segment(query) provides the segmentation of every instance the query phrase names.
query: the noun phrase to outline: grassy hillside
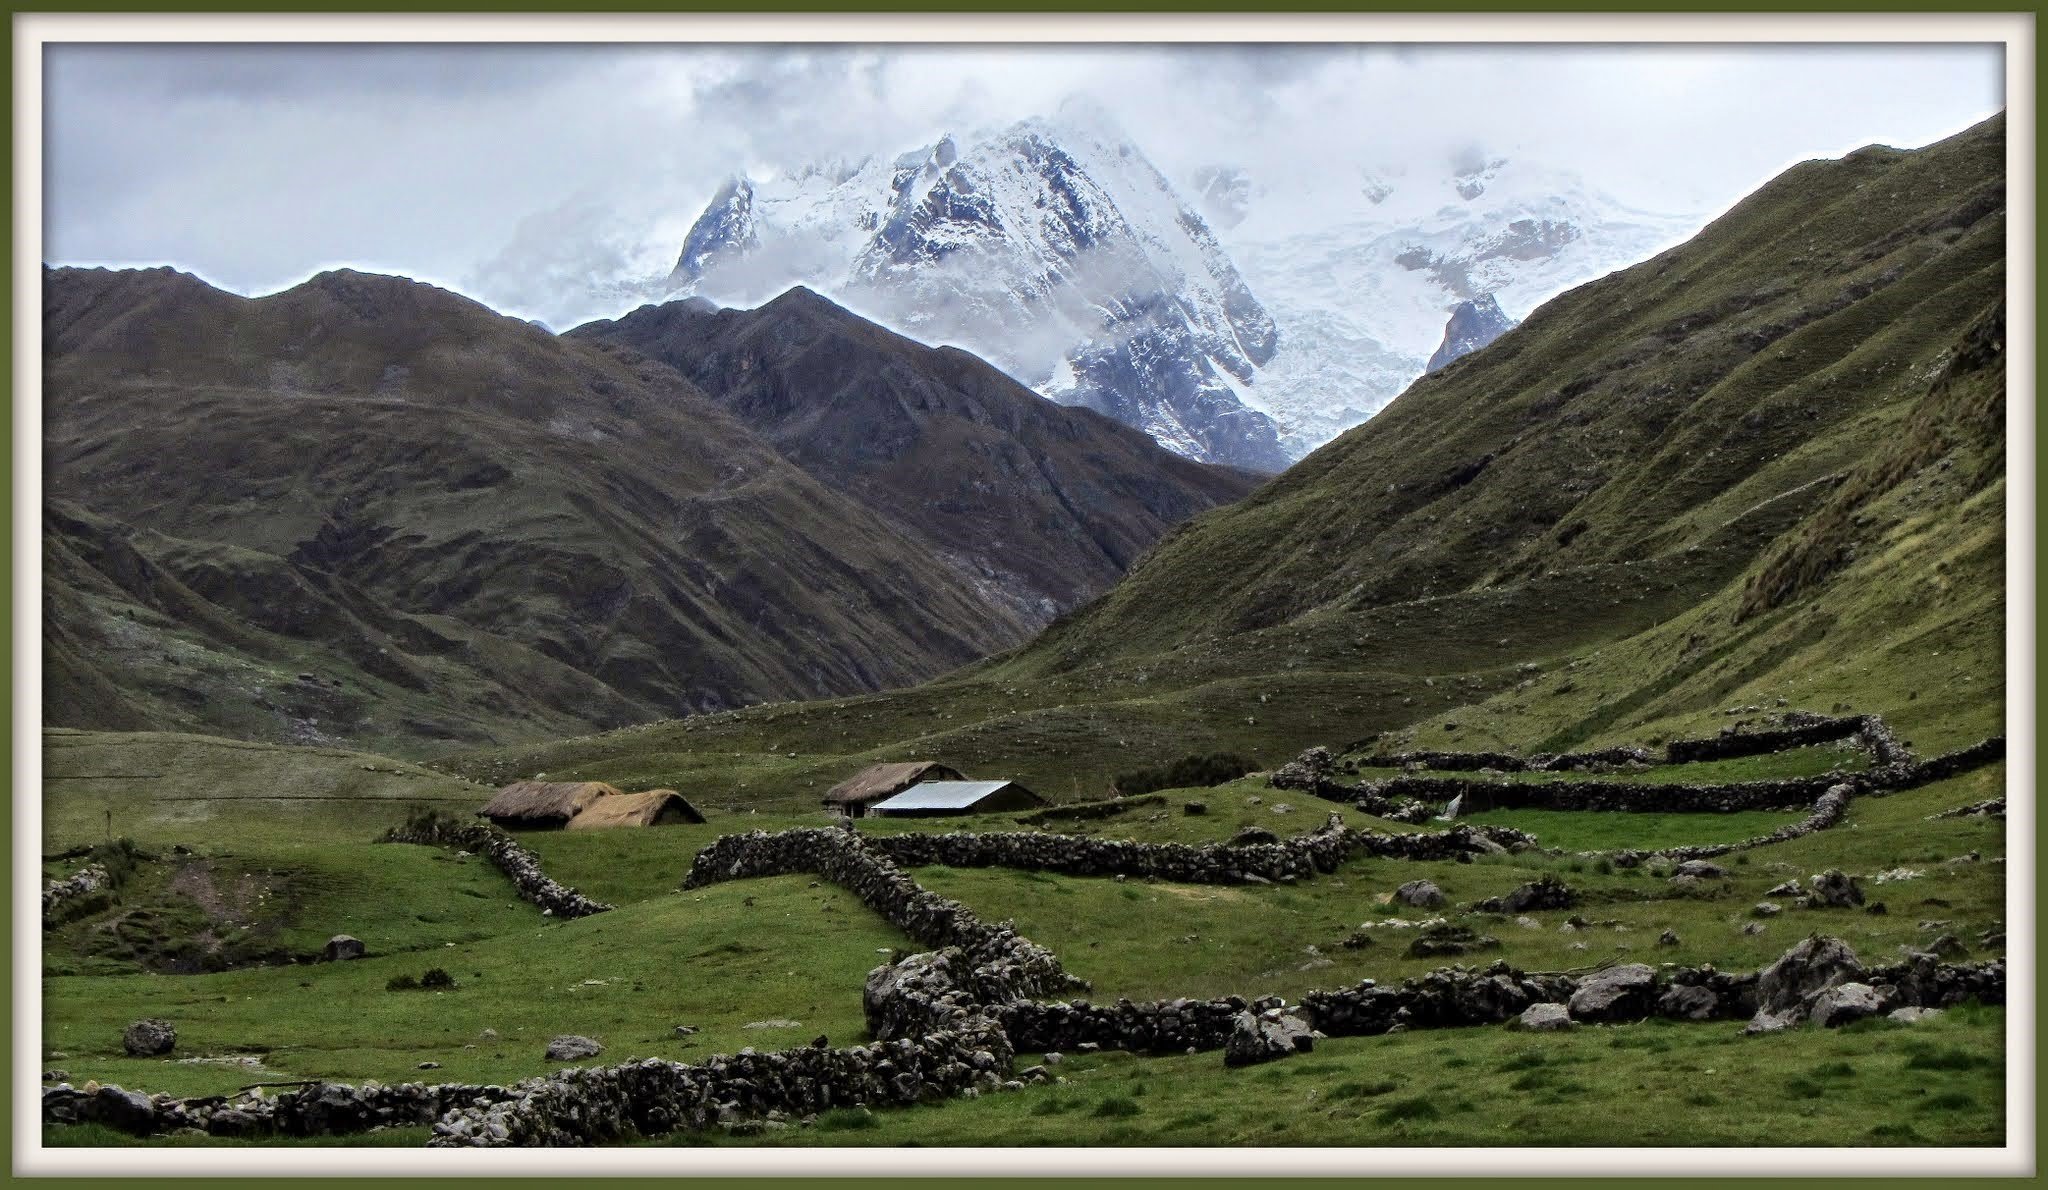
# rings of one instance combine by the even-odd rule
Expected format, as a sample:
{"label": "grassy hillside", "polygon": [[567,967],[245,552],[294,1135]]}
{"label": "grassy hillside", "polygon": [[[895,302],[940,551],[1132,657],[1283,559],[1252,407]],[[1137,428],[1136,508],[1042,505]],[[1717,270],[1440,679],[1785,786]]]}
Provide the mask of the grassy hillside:
{"label": "grassy hillside", "polygon": [[978,775],[1017,777],[1055,799],[1098,797],[1116,773],[1202,751],[1235,750],[1272,765],[1311,744],[1341,746],[1382,733],[1419,744],[1549,749],[1712,733],[1739,707],[1875,710],[1930,752],[2003,730],[2004,283],[2003,118],[1919,152],[1873,149],[1789,170],[1682,247],[1554,299],[1493,345],[1422,380],[1385,410],[1240,503],[1185,522],[1108,593],[1019,649],[912,691],[695,717],[547,745],[453,756],[448,769],[491,781],[536,773],[669,782],[712,800],[796,807],[870,760],[936,757]]}
{"label": "grassy hillside", "polygon": [[1239,499],[1257,484],[1253,474],[1194,462],[1169,452],[1143,433],[1092,411],[1049,402],[976,357],[954,348],[930,348],[868,322],[800,286],[754,310],[717,309],[700,300],[672,302],[579,327],[568,336],[675,367],[807,472],[981,578],[991,596],[1005,599],[1035,628],[1109,586],[1171,526],[1198,512]]}
{"label": "grassy hillside", "polygon": [[[61,269],[45,274],[45,463],[54,528],[47,632],[57,659],[46,692],[59,726],[185,727],[271,739],[362,743],[417,754],[458,743],[528,739],[777,697],[826,695],[914,683],[1019,639],[1023,623],[932,552],[798,470],[668,367],[626,364],[445,292],[401,279],[336,271],[266,299],[238,299],[178,273]],[[341,693],[312,702],[274,695],[302,671]]]}

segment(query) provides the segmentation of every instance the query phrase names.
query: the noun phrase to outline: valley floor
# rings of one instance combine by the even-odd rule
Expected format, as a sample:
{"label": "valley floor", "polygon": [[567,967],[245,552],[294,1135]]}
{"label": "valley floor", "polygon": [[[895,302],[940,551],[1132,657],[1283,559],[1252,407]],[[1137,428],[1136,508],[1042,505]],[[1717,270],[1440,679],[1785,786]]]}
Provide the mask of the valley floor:
{"label": "valley floor", "polygon": [[[599,1038],[607,1062],[632,1056],[700,1063],[710,1054],[866,1041],[858,989],[868,970],[918,946],[838,885],[801,874],[677,888],[698,849],[730,832],[817,825],[817,816],[715,813],[701,826],[520,835],[555,878],[618,908],[573,922],[544,918],[481,858],[429,847],[370,843],[363,802],[250,800],[196,832],[177,794],[137,804],[125,827],[150,854],[113,904],[46,932],[43,1066],[68,1078],[189,1097],[306,1080],[507,1084],[560,1068],[541,1051],[559,1033]],[[1977,959],[2000,955],[2006,898],[2002,818],[1928,816],[1998,796],[2006,770],[1996,764],[1913,790],[1856,800],[1840,827],[1726,857],[1727,878],[1704,890],[1680,891],[1655,872],[1591,857],[1613,846],[1734,841],[1798,818],[1798,813],[1662,814],[1497,810],[1483,820],[1530,831],[1554,850],[1429,862],[1363,857],[1299,883],[1190,884],[995,868],[915,867],[913,879],[993,920],[1007,919],[1092,984],[1091,1000],[1280,995],[1420,976],[1448,960],[1409,955],[1415,925],[1550,875],[1581,894],[1575,910],[1462,916],[1500,944],[1465,961],[1553,973],[1620,961],[1757,970],[1811,931],[1841,937],[1870,965],[1952,935]],[[656,1143],[801,1144],[1755,1145],[2002,1144],[2003,1010],[1966,1004],[1933,1021],[1742,1037],[1736,1024],[1647,1021],[1541,1037],[1484,1027],[1334,1039],[1272,1067],[1226,1070],[1219,1055],[1068,1054],[1053,1084],[907,1110],[833,1109],[804,1127],[666,1136]],[[1110,818],[1049,824],[1074,836],[1199,844],[1221,842],[1252,825],[1294,836],[1334,813],[1352,828],[1433,833],[1271,786],[1257,775],[1218,788],[1166,791]],[[1783,880],[1835,868],[1851,872],[1888,912],[1790,909],[1759,924],[1750,908]],[[164,1059],[122,1054],[121,1027],[145,1016],[175,1021],[178,1047]],[[862,822],[861,832],[1023,830],[1012,817]],[[371,957],[344,963],[305,963],[333,932],[364,938]],[[1392,890],[1414,879],[1437,883],[1451,905],[1435,912],[1392,903]],[[46,849],[90,840],[92,824],[53,805]],[[96,1124],[45,1129],[49,1145],[130,1143]],[[402,1128],[302,1143],[419,1143],[426,1130]],[[154,933],[213,937],[213,955],[151,947]],[[1786,776],[1816,767],[1805,749],[1748,765]],[[392,991],[387,984],[440,967],[453,987]],[[367,792],[392,825],[419,801]],[[362,772],[361,758],[330,753],[307,764]],[[459,784],[435,791],[447,805],[484,791]]]}

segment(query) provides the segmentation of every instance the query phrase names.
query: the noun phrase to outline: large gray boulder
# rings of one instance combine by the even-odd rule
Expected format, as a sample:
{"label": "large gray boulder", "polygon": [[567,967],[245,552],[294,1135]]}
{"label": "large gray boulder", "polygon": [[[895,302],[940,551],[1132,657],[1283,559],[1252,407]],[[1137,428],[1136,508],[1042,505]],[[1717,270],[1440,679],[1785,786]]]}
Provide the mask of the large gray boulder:
{"label": "large gray boulder", "polygon": [[147,1095],[113,1086],[103,1086],[98,1089],[91,1102],[90,1110],[94,1119],[120,1130],[139,1135],[146,1135],[152,1131],[156,1114],[154,1106]]}
{"label": "large gray boulder", "polygon": [[554,1038],[549,1042],[545,1055],[549,1061],[576,1061],[596,1056],[603,1052],[603,1046],[593,1039],[579,1035],[562,1035]]}
{"label": "large gray boulder", "polygon": [[1705,880],[1715,880],[1725,878],[1727,874],[1725,869],[1718,865],[1705,860],[1686,860],[1676,866],[1674,875],[1693,877]]}
{"label": "large gray boulder", "polygon": [[330,938],[324,947],[323,956],[324,961],[340,961],[360,959],[366,955],[366,947],[362,940],[343,934]]}
{"label": "large gray boulder", "polygon": [[1419,880],[1405,883],[1397,888],[1393,897],[1398,903],[1412,907],[1429,909],[1442,907],[1446,902],[1446,897],[1440,888],[1431,881]]}
{"label": "large gray boulder", "polygon": [[176,1040],[176,1030],[167,1020],[152,1018],[132,1022],[123,1032],[123,1048],[128,1055],[143,1057],[156,1056],[170,1052],[174,1047]]}
{"label": "large gray boulder", "polygon": [[1540,1032],[1567,1031],[1577,1027],[1566,1005],[1554,1003],[1539,1003],[1530,1006],[1509,1022],[1510,1028]]}
{"label": "large gray boulder", "polygon": [[1774,1015],[1790,1014],[1795,1020],[1802,1017],[1818,995],[1827,989],[1845,983],[1861,981],[1866,972],[1852,949],[1841,939],[1815,934],[1801,941],[1760,972],[1756,989],[1759,1013]]}
{"label": "large gray boulder", "polygon": [[1711,989],[1696,985],[1679,985],[1670,987],[1657,1001],[1657,1014],[1667,1018],[1700,1021],[1712,1019],[1719,1005],[1719,997]]}
{"label": "large gray boulder", "polygon": [[1260,1063],[1286,1057],[1298,1052],[1309,1052],[1313,1047],[1313,1033],[1307,1024],[1278,1009],[1269,1009],[1256,1014],[1249,1010],[1240,1012],[1233,1018],[1232,1032],[1225,1045],[1225,1065],[1235,1067]]}
{"label": "large gray boulder", "polygon": [[1635,1020],[1649,1015],[1655,1003],[1655,970],[1646,964],[1626,964],[1595,973],[1582,980],[1569,1002],[1570,1016],[1582,1022],[1601,1022]]}
{"label": "large gray boulder", "polygon": [[1884,1014],[1890,1007],[1888,999],[1875,988],[1860,982],[1848,982],[1826,989],[1816,997],[1809,1011],[1809,1019],[1820,1027],[1837,1027],[1854,1021]]}

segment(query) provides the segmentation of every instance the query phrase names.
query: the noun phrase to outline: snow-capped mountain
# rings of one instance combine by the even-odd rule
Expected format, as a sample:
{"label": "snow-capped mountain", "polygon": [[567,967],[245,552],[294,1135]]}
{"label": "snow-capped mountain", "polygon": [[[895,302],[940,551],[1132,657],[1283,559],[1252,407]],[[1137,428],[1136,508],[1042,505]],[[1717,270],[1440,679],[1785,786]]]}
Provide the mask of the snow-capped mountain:
{"label": "snow-capped mountain", "polygon": [[1341,187],[1316,190],[1249,178],[1237,191],[1251,194],[1242,221],[1226,234],[1225,245],[1280,327],[1280,345],[1242,397],[1282,426],[1284,446],[1297,457],[1371,416],[1426,370],[1457,306],[1491,296],[1510,326],[1551,296],[1647,257],[1697,231],[1705,217],[1635,210],[1570,174],[1495,156],[1469,154],[1436,170],[1417,165],[1359,169]]}
{"label": "snow-capped mountain", "polygon": [[1505,316],[1492,294],[1485,294],[1476,299],[1459,303],[1453,310],[1445,328],[1443,340],[1426,364],[1425,373],[1434,372],[1460,358],[1488,345],[1517,324]]}
{"label": "snow-capped mountain", "polygon": [[1279,332],[1201,215],[1130,142],[1113,132],[1029,119],[978,140],[947,137],[902,156],[809,166],[766,179],[734,177],[713,197],[686,236],[668,285],[670,294],[695,294],[728,304],[757,304],[797,283],[809,285],[922,341],[964,346],[1057,401],[1088,406],[1144,430],[1170,449],[1195,458],[1274,472],[1289,463],[1273,422],[1241,399],[1276,348]]}
{"label": "snow-capped mountain", "polygon": [[1636,210],[1572,174],[1474,149],[1429,162],[1302,161],[1262,172],[1217,160],[1190,170],[1178,188],[1098,111],[1078,107],[974,137],[945,136],[907,153],[823,161],[726,179],[703,206],[635,216],[577,203],[523,222],[514,243],[473,278],[475,292],[563,327],[675,297],[699,295],[722,305],[756,307],[800,283],[919,341],[965,347],[1051,399],[1104,411],[1188,457],[1274,471],[1369,417],[1426,370],[1460,304],[1491,297],[1509,324],[1557,293],[1647,257],[1695,232],[1706,218]]}

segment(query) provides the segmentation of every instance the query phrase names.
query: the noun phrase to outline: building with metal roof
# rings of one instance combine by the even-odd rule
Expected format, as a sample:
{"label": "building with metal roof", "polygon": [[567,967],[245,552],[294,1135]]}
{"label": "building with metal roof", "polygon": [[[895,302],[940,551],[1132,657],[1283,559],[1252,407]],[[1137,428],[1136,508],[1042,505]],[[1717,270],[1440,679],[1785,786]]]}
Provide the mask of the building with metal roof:
{"label": "building with metal roof", "polygon": [[856,818],[863,816],[869,808],[924,781],[966,781],[966,775],[951,767],[932,761],[874,764],[834,786],[822,796],[826,810],[835,810]]}
{"label": "building with metal roof", "polygon": [[986,813],[1037,808],[1047,804],[1041,797],[1014,781],[926,781],[872,806],[869,812],[879,816],[930,816]]}

